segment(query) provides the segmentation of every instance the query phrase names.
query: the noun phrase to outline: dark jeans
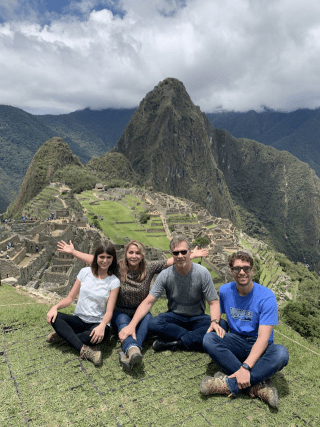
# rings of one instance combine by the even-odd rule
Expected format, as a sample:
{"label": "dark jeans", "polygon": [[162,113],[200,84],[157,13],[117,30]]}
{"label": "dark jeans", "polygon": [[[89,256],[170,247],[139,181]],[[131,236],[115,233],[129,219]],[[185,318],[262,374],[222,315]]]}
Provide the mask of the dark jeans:
{"label": "dark jeans", "polygon": [[175,314],[174,312],[165,312],[151,319],[149,323],[149,330],[154,334],[158,334],[164,341],[175,341],[180,339],[188,350],[203,350],[202,344],[203,338],[210,325],[210,316],[205,314],[191,317],[187,317]]}
{"label": "dark jeans", "polygon": [[[84,343],[86,345],[92,344],[90,342],[91,339],[90,334],[93,329],[101,323],[86,323],[77,316],[67,314],[59,312],[54,323],[51,322],[52,326],[58,334],[80,352]],[[108,335],[109,331],[109,326],[107,326],[105,330],[105,334],[104,339]]]}
{"label": "dark jeans", "polygon": [[[149,322],[152,317],[151,313],[147,313],[147,315],[141,320],[137,326],[136,331],[136,340],[131,336],[127,337],[121,345],[123,351],[126,352],[131,346],[136,346],[142,349],[143,342],[145,341],[148,332],[148,328]],[[114,310],[112,321],[112,325],[117,329],[118,333],[126,326],[129,324],[133,316],[131,317],[126,314],[116,310]]]}
{"label": "dark jeans", "polygon": [[[204,336],[203,343],[204,349],[210,356],[223,370],[227,375],[231,375],[240,369],[242,363],[248,356],[252,347],[256,341],[256,337],[247,337],[231,333],[226,333],[224,337],[220,338],[216,333],[209,333]],[[250,379],[251,387],[270,377],[287,365],[289,360],[289,354],[285,346],[271,343],[259,359],[250,372]],[[227,378],[227,384],[234,397],[241,391],[249,392],[250,388],[243,390],[238,388],[237,382],[236,378]]]}

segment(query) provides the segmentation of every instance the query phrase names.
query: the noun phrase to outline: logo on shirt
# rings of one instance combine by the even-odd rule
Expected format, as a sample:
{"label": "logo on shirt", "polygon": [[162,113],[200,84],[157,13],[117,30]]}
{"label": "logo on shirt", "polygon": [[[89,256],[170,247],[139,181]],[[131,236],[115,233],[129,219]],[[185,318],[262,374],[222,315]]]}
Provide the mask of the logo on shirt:
{"label": "logo on shirt", "polygon": [[240,309],[236,308],[230,307],[230,314],[233,319],[237,319],[243,321],[252,321],[253,316],[253,312],[249,310]]}

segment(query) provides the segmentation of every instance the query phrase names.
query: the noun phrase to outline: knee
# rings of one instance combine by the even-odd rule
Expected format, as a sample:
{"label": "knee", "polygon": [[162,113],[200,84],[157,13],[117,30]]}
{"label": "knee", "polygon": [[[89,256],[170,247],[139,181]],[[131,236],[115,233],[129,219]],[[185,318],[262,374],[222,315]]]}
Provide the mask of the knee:
{"label": "knee", "polygon": [[216,339],[217,337],[219,338],[216,333],[211,332],[204,334],[203,342],[203,346],[206,352],[207,352],[211,350],[215,347],[216,343]]}
{"label": "knee", "polygon": [[159,327],[161,327],[163,324],[163,318],[162,320],[160,316],[152,317],[151,315],[151,319],[150,317],[148,327],[151,332],[155,332],[158,331]]}
{"label": "knee", "polygon": [[286,347],[282,345],[277,345],[277,357],[280,368],[278,369],[281,369],[287,365],[289,361],[289,353]]}

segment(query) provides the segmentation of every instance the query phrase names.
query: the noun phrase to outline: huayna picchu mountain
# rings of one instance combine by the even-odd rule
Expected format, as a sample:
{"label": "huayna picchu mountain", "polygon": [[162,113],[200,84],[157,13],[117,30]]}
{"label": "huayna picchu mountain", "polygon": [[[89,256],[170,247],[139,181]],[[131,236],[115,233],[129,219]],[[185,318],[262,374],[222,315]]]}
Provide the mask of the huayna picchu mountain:
{"label": "huayna picchu mountain", "polygon": [[227,217],[249,234],[266,241],[295,261],[302,261],[315,267],[319,266],[320,212],[320,180],[309,166],[288,153],[279,151],[251,140],[234,138],[229,132],[220,129],[216,130],[199,108],[193,104],[182,83],[175,79],[167,78],[156,86],[141,102],[114,150],[123,153],[131,163],[134,170],[157,191],[188,198],[206,207],[212,215]]}
{"label": "huayna picchu mountain", "polygon": [[119,151],[127,157],[135,171],[144,178],[145,182],[152,186],[158,191],[193,200],[208,209],[214,216],[227,217],[234,221],[236,220],[236,213],[223,174],[219,169],[215,161],[206,129],[203,115],[198,107],[194,105],[181,82],[176,79],[167,78],[143,99],[113,151]]}

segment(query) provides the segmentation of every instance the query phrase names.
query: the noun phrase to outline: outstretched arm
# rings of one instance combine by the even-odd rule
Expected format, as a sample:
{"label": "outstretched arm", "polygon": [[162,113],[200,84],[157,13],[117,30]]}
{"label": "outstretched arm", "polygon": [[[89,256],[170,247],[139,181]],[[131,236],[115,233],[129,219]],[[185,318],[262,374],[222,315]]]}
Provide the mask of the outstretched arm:
{"label": "outstretched arm", "polygon": [[58,251],[70,254],[76,258],[84,262],[89,265],[91,265],[93,260],[94,256],[90,254],[86,254],[76,250],[75,250],[72,242],[70,239],[69,244],[68,244],[62,240],[61,241],[57,243]]}
{"label": "outstretched arm", "polygon": [[[193,259],[200,257],[203,257],[208,256],[209,252],[208,249],[198,249],[198,246],[196,246],[191,252],[190,258]],[[167,260],[167,267],[169,267],[173,265],[174,263],[174,258],[172,257]]]}

